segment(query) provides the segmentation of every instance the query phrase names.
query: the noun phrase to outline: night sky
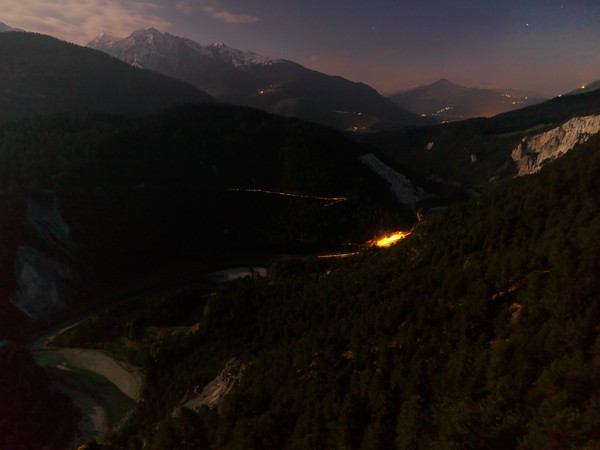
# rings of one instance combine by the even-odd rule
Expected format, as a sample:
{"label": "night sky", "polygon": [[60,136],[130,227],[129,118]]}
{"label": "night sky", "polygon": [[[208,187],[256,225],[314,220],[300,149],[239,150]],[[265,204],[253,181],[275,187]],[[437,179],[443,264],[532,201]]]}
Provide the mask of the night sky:
{"label": "night sky", "polygon": [[162,31],[191,38],[203,44],[222,41],[231,46],[265,55],[293,60],[314,69],[370,84],[384,94],[445,78],[463,85],[509,87],[532,90],[549,97],[554,96],[600,78],[600,0],[281,0],[3,0],[0,21],[11,26],[53,35],[83,45],[102,31],[125,37],[134,29],[154,27]]}

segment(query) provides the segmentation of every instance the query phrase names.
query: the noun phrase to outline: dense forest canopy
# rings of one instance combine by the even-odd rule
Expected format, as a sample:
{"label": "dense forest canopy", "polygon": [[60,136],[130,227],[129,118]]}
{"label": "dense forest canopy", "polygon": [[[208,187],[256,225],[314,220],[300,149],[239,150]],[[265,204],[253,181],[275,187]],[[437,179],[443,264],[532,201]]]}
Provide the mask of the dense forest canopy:
{"label": "dense forest canopy", "polygon": [[[586,449],[599,445],[600,387],[599,282],[600,264],[599,215],[600,138],[596,138],[536,175],[512,181],[473,201],[426,218],[408,238],[389,250],[376,250],[339,262],[295,258],[274,264],[269,281],[247,281],[214,288],[216,295],[206,296],[207,286],[176,290],[120,307],[58,337],[58,344],[105,347],[142,366],[147,376],[145,400],[121,437],[105,444],[110,448],[240,448],[273,449],[505,448]],[[197,387],[209,382],[232,356],[248,364],[242,380],[218,408],[174,413]],[[191,327],[196,331],[182,335],[156,334],[156,328]]]}

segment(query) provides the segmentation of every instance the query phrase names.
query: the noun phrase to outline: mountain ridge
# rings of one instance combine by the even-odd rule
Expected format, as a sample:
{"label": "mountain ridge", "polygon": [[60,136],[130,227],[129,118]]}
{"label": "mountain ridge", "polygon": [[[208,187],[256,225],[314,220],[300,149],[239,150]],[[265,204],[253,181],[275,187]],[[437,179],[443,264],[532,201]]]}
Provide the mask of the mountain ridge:
{"label": "mountain ridge", "polygon": [[106,52],[112,50],[117,53],[112,55],[120,59],[126,59],[127,55],[118,52],[127,53],[133,47],[137,45],[147,45],[148,51],[153,44],[157,50],[163,50],[170,45],[184,43],[205,56],[231,64],[236,67],[244,67],[261,64],[271,64],[285,60],[261,56],[254,52],[235,49],[222,42],[217,42],[204,46],[190,39],[162,32],[155,28],[134,30],[128,37],[122,38],[113,36],[103,32],[95,38],[88,42],[87,47]]}
{"label": "mountain ridge", "polygon": [[430,84],[424,85],[399,93],[389,96],[391,100],[403,107],[418,114],[435,117],[441,121],[454,121],[477,117],[487,117],[537,103],[543,98],[536,94],[526,93],[513,89],[467,87],[458,85],[447,79],[440,79]]}
{"label": "mountain ridge", "polygon": [[383,124],[412,125],[427,123],[421,117],[409,112],[382,96],[374,89],[362,83],[353,82],[338,76],[331,76],[304,67],[292,61],[265,57],[252,52],[234,49],[222,43],[216,43],[204,46],[190,39],[161,32],[155,29],[135,30],[127,37],[122,39],[101,35],[91,41],[88,46],[105,52],[132,65],[156,71],[192,84],[212,95],[223,102],[255,107],[273,113],[301,118],[348,131],[363,131]]}
{"label": "mountain ridge", "polygon": [[15,120],[40,114],[75,111],[96,111],[120,114],[148,114],[179,103],[216,102],[214,98],[193,86],[157,73],[136,69],[101,52],[66,42],[47,35],[24,32],[0,33],[0,83],[3,88],[0,94],[0,121]]}

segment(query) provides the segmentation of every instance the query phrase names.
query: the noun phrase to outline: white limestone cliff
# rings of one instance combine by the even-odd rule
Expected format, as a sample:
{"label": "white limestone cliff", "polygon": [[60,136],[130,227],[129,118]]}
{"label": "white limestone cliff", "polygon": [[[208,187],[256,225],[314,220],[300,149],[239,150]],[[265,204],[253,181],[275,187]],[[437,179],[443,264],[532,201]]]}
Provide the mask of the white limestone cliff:
{"label": "white limestone cliff", "polygon": [[11,299],[16,306],[32,318],[40,318],[64,309],[67,300],[71,295],[72,288],[76,283],[76,276],[70,267],[55,259],[29,246],[19,247],[15,264],[16,277],[18,284],[18,290]]}
{"label": "white limestone cliff", "polygon": [[512,154],[512,158],[516,165],[517,171],[517,176],[521,176],[538,172],[544,164],[565,154],[571,150],[578,144],[586,142],[590,137],[600,131],[600,115],[592,115],[594,116],[578,117],[572,119],[560,126],[540,134],[524,138],[518,146],[513,149]]}
{"label": "white limestone cliff", "polygon": [[204,387],[200,395],[186,402],[183,406],[196,411],[203,406],[207,406],[212,409],[220,403],[222,399],[226,396],[236,383],[240,381],[247,366],[236,358],[231,358],[217,377]]}
{"label": "white limestone cliff", "polygon": [[366,165],[374,172],[387,181],[390,185],[390,189],[400,203],[409,207],[416,212],[416,206],[418,202],[426,198],[431,197],[421,187],[414,185],[408,177],[394,170],[374,155],[370,153],[359,157],[359,160]]}
{"label": "white limestone cliff", "polygon": [[60,213],[58,199],[54,198],[51,203],[45,205],[41,203],[32,201],[27,201],[27,210],[26,223],[45,244],[49,245],[56,250],[59,250],[67,255],[71,255],[75,246],[70,237],[70,229]]}
{"label": "white limestone cliff", "polygon": [[14,305],[33,318],[41,318],[60,311],[65,308],[68,301],[74,294],[78,281],[78,276],[73,266],[75,245],[69,237],[70,229],[60,213],[58,199],[54,198],[51,202],[40,203],[33,201],[28,202],[25,224],[36,236],[43,243],[44,251],[22,244],[18,249],[15,261],[15,272],[18,288],[11,298]]}

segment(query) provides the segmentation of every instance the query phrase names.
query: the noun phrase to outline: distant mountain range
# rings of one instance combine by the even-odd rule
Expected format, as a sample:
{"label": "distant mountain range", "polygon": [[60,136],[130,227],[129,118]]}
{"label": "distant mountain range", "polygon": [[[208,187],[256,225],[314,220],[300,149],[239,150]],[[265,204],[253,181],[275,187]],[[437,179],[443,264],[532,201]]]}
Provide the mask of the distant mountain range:
{"label": "distant mountain range", "polygon": [[442,79],[429,85],[421,86],[411,90],[393,95],[389,98],[397,104],[408,110],[421,115],[433,117],[439,121],[456,121],[476,117],[488,117],[524,107],[541,102],[543,98],[537,94],[524,92],[511,89],[495,89],[473,88],[457,85],[446,79]]}
{"label": "distant mountain range", "polygon": [[304,119],[346,130],[361,131],[385,124],[406,125],[426,124],[425,120],[395,104],[367,85],[308,69],[291,61],[264,57],[252,52],[241,51],[220,43],[205,46],[186,38],[176,36],[151,29],[134,31],[128,38],[122,39],[103,34],[88,43],[88,47],[103,51],[134,66],[155,71],[191,83],[223,102],[251,106],[270,112]]}
{"label": "distant mountain range", "polygon": [[[192,40],[151,29],[136,31],[123,40],[103,33],[88,43],[89,48],[102,51],[127,63],[129,68],[74,45],[45,36],[26,33],[2,33],[0,48],[5,45],[7,55],[0,63],[4,70],[0,76],[4,89],[0,96],[0,121],[51,112],[93,110],[127,114],[148,113],[178,103],[216,101],[249,106],[277,114],[296,117],[353,132],[371,131],[402,125],[421,125],[494,115],[540,102],[542,98],[536,94],[509,90],[468,88],[443,80],[386,98],[367,85],[314,71],[288,60],[265,57],[253,52],[234,49],[220,42],[204,46]],[[12,27],[0,22],[0,31],[23,31]],[[149,72],[153,71],[184,82],[179,83]],[[590,84],[585,90],[592,90],[595,84]]]}
{"label": "distant mountain range", "polygon": [[174,104],[216,102],[212,97],[193,86],[160,74],[134,68],[103,53],[69,43],[44,35],[23,32],[19,33],[0,33],[0,122],[47,113],[85,111],[94,111],[124,114],[144,114],[156,112]]}

